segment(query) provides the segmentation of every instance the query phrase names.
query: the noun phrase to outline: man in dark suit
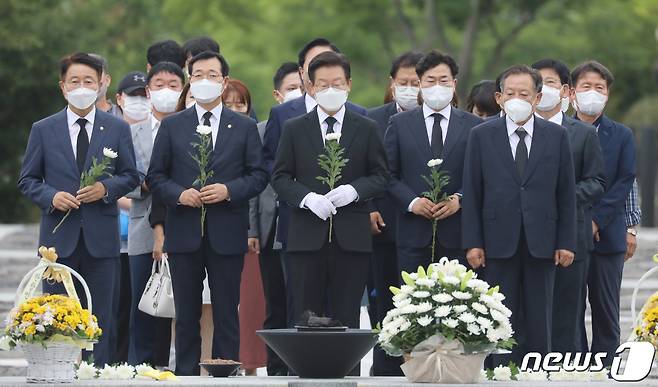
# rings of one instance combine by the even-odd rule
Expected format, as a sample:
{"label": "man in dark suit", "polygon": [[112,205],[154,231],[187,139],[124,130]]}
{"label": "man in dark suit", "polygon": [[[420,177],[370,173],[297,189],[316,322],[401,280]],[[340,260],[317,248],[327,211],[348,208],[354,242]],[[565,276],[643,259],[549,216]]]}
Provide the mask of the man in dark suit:
{"label": "man in dark suit", "polygon": [[606,117],[603,112],[614,79],[612,73],[600,63],[591,60],[578,66],[571,73],[573,85],[571,97],[576,109],[576,118],[595,127],[602,148],[606,181],[606,193],[592,208],[593,220],[592,224],[595,241],[588,272],[588,296],[592,312],[592,337],[591,351],[608,353],[603,365],[610,366],[620,339],[619,310],[621,281],[626,250],[626,235],[625,204],[635,177],[635,149],[633,136],[629,128]]}
{"label": "man in dark suit", "polygon": [[[165,250],[170,256],[176,313],[176,373],[182,375],[198,375],[201,350],[200,324],[203,274],[207,271],[213,308],[214,327],[212,357],[237,360],[239,356],[239,339],[238,304],[243,257],[247,247],[248,215],[248,201],[262,191],[267,183],[267,173],[262,165],[261,146],[255,121],[224,108],[221,103],[222,90],[227,81],[229,69],[223,57],[216,53],[204,52],[190,59],[191,92],[197,102],[194,106],[163,120],[157,135],[147,178],[147,184],[157,199],[167,205]],[[199,123],[212,128],[212,149],[208,170],[214,173],[204,187],[195,186],[195,181],[199,175],[199,168],[192,156],[199,152],[191,144],[200,142],[195,132]],[[202,205],[208,210],[203,233],[200,222]]]}
{"label": "man in dark suit", "polygon": [[[420,79],[421,93],[424,101],[421,107],[392,116],[386,135],[385,144],[392,177],[392,183],[389,191],[396,200],[400,211],[397,241],[398,256],[400,268],[408,272],[416,270],[418,266],[426,266],[431,262],[433,220],[438,219],[435,261],[444,256],[453,259],[458,259],[465,263],[465,256],[461,247],[461,215],[460,208],[463,166],[467,141],[471,128],[481,123],[481,119],[451,106],[459,68],[453,58],[434,50],[423,57],[416,66],[416,72]],[[443,191],[450,196],[448,200],[436,203],[421,195],[430,188],[421,176],[430,176],[428,161],[432,159],[443,159],[441,169],[448,172],[450,181]]]}
{"label": "man in dark suit", "polygon": [[[298,55],[299,70],[305,92],[303,96],[275,106],[271,110],[266,126],[264,137],[263,157],[268,171],[272,174],[272,168],[279,144],[283,126],[287,120],[310,113],[317,105],[308,75],[308,67],[312,59],[320,53],[330,51],[338,53],[341,51],[329,40],[322,38],[316,38],[307,43],[300,51]],[[276,233],[277,241],[283,245],[282,253],[285,272],[289,271],[290,265],[285,254],[290,214],[290,208],[284,203],[279,203],[279,207]],[[290,326],[294,323],[292,307],[293,307],[293,295],[288,287],[288,322]],[[365,109],[348,101],[345,105],[347,109],[363,115],[367,113]]]}
{"label": "man in dark suit", "polygon": [[587,270],[590,252],[593,248],[591,207],[602,197],[605,187],[605,178],[603,170],[603,158],[595,128],[564,115],[561,110],[561,99],[568,95],[571,82],[569,70],[564,63],[551,59],[542,59],[531,66],[542,75],[543,82],[542,97],[537,106],[537,114],[542,118],[562,126],[567,130],[573,160],[576,186],[577,210],[577,248],[573,264],[568,267],[557,267],[553,304],[552,352],[587,352],[582,346],[583,339],[581,335],[584,325]]}
{"label": "man in dark suit", "polygon": [[[381,322],[388,311],[393,308],[392,296],[388,287],[399,282],[399,273],[396,242],[398,215],[397,206],[391,194],[387,191],[381,196],[373,200],[370,216],[373,239],[373,253],[371,269],[373,273],[374,285],[376,293],[375,300],[376,321]],[[418,107],[418,97],[420,82],[415,70],[415,66],[422,57],[422,53],[408,52],[399,56],[393,61],[390,73],[390,87],[394,100],[381,106],[373,108],[368,111],[368,117],[376,121],[378,125],[380,137],[383,141],[390,118],[397,113]],[[378,345],[374,350],[373,357],[373,375],[378,376],[401,376],[402,372],[400,368],[401,358],[388,356]]]}
{"label": "man in dark suit", "polygon": [[[525,333],[525,337],[514,350],[512,356],[519,363],[526,352],[551,352],[551,338],[553,293],[556,265],[568,266],[572,263],[576,249],[576,200],[574,170],[567,132],[562,126],[534,117],[534,110],[541,97],[542,77],[537,71],[523,65],[516,65],[505,70],[500,78],[502,93],[497,93],[497,101],[505,109],[505,117],[488,121],[472,129],[467,148],[464,169],[464,188],[462,234],[469,264],[474,268],[485,266],[485,278],[489,283],[498,285],[505,296],[505,304],[511,311],[512,328]],[[496,361],[506,361],[500,356]],[[523,316],[517,314],[522,308]]]}
{"label": "man in dark suit", "polygon": [[[359,327],[359,311],[361,298],[367,280],[372,241],[369,218],[369,200],[385,191],[388,182],[385,155],[375,122],[346,109],[345,105],[351,85],[349,61],[341,54],[326,52],[314,57],[309,66],[309,78],[319,106],[311,112],[286,123],[275,162],[272,184],[281,201],[288,203],[292,208],[289,237],[287,246],[290,263],[289,284],[294,294],[294,309],[297,320],[303,311],[310,310],[320,315],[327,315],[339,320],[348,327],[355,328]],[[339,142],[345,150],[344,158],[349,159],[332,191],[316,177],[327,175],[318,164],[318,157],[325,152],[325,145],[329,134],[340,134]],[[333,216],[332,238],[328,219]]]}
{"label": "man in dark suit", "polygon": [[[77,53],[62,59],[59,86],[69,105],[64,110],[33,124],[30,134],[18,184],[22,193],[38,205],[42,211],[39,242],[40,246],[55,247],[59,256],[58,262],[66,265],[77,271],[85,278],[90,290],[94,305],[93,311],[104,334],[94,348],[93,356],[96,364],[104,364],[110,361],[111,350],[109,340],[112,327],[112,308],[115,276],[118,272],[120,249],[117,200],[132,190],[139,184],[130,129],[127,123],[112,115],[96,109],[94,105],[100,86],[102,66],[98,60],[85,53]],[[93,185],[80,189],[81,173],[88,171],[94,159],[100,162],[104,157],[104,148],[110,148],[118,154],[116,158],[110,160],[109,175],[104,175]],[[51,293],[65,293],[63,284],[51,285],[44,283],[44,291]],[[69,210],[69,215],[55,233],[54,228],[63,218]],[[76,283],[77,292],[86,306],[81,287]]]}

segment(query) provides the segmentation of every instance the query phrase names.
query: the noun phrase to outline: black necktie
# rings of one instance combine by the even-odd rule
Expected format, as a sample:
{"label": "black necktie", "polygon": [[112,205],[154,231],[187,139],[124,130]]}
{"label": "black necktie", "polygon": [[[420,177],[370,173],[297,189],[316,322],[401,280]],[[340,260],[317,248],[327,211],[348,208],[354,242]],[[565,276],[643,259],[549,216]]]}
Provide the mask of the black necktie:
{"label": "black necktie", "polygon": [[326,118],[325,121],[327,125],[327,129],[326,134],[330,134],[334,133],[334,128],[333,130],[334,125],[337,121],[334,117],[330,116]]}
{"label": "black necktie", "polygon": [[[202,117],[203,123],[203,125],[210,127],[211,127],[210,120],[211,116],[212,118],[212,113],[208,111],[204,113]],[[211,150],[214,149],[214,145],[212,141],[212,135],[211,133],[211,137],[210,148]]]}
{"label": "black necktie", "polygon": [[523,177],[525,169],[528,159],[528,153],[526,144],[524,139],[527,133],[523,127],[520,127],[515,131],[519,138],[519,142],[516,149],[515,156],[515,160],[517,167],[518,172],[521,177]]}
{"label": "black necktie", "polygon": [[89,145],[89,139],[88,134],[86,130],[86,126],[87,120],[84,118],[80,118],[75,122],[80,126],[80,130],[77,137],[76,152],[76,161],[79,171],[82,172],[83,170],[88,151]]}
{"label": "black necktie", "polygon": [[443,140],[442,129],[440,123],[443,117],[440,113],[433,113],[434,121],[432,129],[431,142],[431,149],[433,154],[435,158],[440,158],[443,148]]}

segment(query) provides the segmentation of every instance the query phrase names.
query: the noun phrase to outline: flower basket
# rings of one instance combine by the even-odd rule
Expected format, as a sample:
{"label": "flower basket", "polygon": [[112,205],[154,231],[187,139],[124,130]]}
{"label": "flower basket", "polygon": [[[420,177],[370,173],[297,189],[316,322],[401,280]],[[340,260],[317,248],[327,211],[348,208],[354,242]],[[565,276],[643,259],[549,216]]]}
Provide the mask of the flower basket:
{"label": "flower basket", "polygon": [[[8,317],[3,339],[10,347],[17,346],[23,351],[28,362],[27,383],[72,383],[75,377],[75,364],[79,357],[82,348],[92,349],[94,341],[102,334],[92,310],[92,301],[88,286],[80,274],[67,266],[55,263],[57,257],[54,250],[41,248],[42,258],[39,264],[25,275],[18,287],[13,308]],[[62,282],[69,295],[36,295],[43,279]],[[73,284],[71,274],[81,282],[88,304],[88,309],[82,309]]]}
{"label": "flower basket", "polygon": [[[643,341],[650,342],[658,351],[658,291],[652,294],[644,304],[640,312],[636,314],[636,307],[637,298],[642,282],[658,271],[658,266],[646,272],[637,282],[632,296],[631,305],[631,314],[634,318],[633,323],[632,330],[628,341]],[[658,368],[654,361],[649,377],[653,379],[658,379]]]}

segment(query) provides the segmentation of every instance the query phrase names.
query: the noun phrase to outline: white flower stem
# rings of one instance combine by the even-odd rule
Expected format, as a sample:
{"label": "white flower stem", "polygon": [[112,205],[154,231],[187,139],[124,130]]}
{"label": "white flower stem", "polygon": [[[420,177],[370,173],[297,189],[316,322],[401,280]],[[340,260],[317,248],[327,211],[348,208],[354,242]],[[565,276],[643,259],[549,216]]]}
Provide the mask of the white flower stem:
{"label": "white flower stem", "polygon": [[433,219],[432,224],[432,237],[431,256],[431,262],[434,263],[435,261],[436,240],[437,220],[438,219]]}
{"label": "white flower stem", "polygon": [[201,236],[203,239],[204,235],[204,226],[206,214],[206,208],[204,204],[202,204],[201,209]]}
{"label": "white flower stem", "polygon": [[69,209],[58,224],[55,226],[52,232],[54,235],[59,228],[67,218],[69,215],[71,211],[71,209]]}

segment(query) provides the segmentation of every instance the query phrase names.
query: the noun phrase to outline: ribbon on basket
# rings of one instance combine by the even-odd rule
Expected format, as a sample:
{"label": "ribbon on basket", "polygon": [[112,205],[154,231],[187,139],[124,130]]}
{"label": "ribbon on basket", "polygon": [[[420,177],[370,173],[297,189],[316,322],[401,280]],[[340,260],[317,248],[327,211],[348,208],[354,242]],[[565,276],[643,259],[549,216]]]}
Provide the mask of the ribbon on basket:
{"label": "ribbon on basket", "polygon": [[416,345],[411,353],[409,358],[401,367],[406,377],[412,382],[441,383],[477,383],[480,379],[480,372],[483,368],[483,364],[488,352],[466,354],[462,343],[456,340],[448,340],[440,334],[436,334]]}
{"label": "ribbon on basket", "polygon": [[58,257],[54,248],[48,248],[41,246],[38,251],[41,256],[38,264],[19,297],[17,305],[21,303],[33,296],[36,290],[42,282],[44,280],[63,283],[68,296],[80,302],[70,272],[64,269],[55,266]]}

